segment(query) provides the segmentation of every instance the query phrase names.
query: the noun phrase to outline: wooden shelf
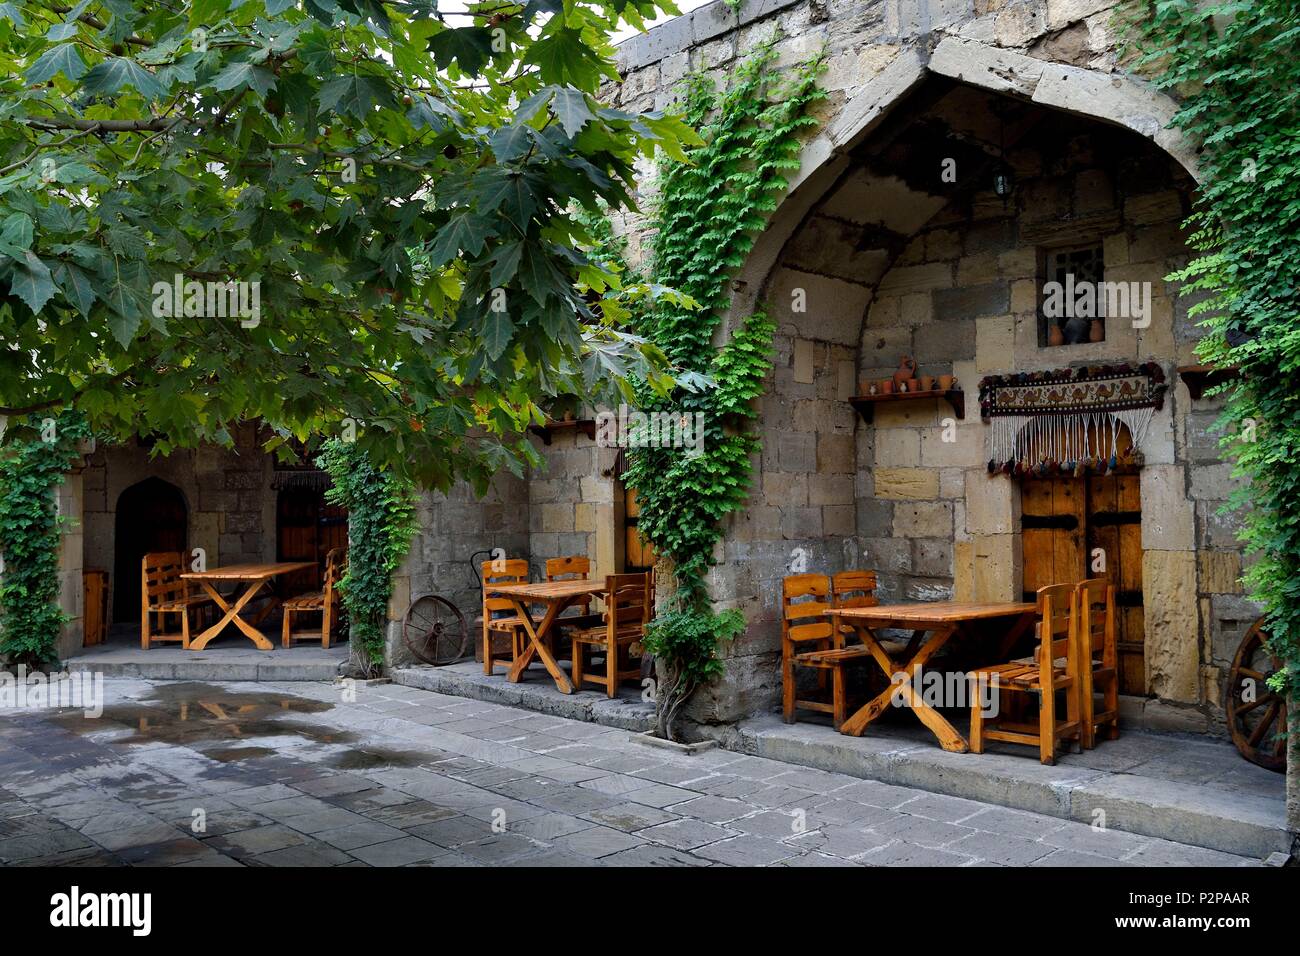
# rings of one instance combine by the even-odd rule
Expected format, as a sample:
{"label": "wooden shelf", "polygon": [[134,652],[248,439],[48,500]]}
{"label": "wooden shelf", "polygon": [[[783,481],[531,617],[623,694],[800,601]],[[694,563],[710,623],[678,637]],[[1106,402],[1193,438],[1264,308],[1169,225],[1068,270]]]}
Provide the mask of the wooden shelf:
{"label": "wooden shelf", "polygon": [[1221,369],[1208,365],[1189,365],[1178,367],[1177,371],[1179,376],[1187,386],[1190,396],[1194,400],[1200,400],[1204,394],[1209,389],[1228,382],[1238,377],[1240,373],[1236,367],[1228,369]]}
{"label": "wooden shelf", "polygon": [[591,439],[595,439],[596,424],[594,419],[576,419],[572,420],[548,420],[545,425],[528,425],[529,432],[538,435],[546,446],[551,445],[554,433],[569,430],[575,430],[584,434]]}
{"label": "wooden shelf", "polygon": [[858,396],[848,399],[861,416],[864,422],[872,423],[875,405],[884,403],[917,401],[929,399],[942,398],[949,402],[959,420],[965,420],[965,404],[964,391],[960,389],[950,389],[946,390],[937,390]]}

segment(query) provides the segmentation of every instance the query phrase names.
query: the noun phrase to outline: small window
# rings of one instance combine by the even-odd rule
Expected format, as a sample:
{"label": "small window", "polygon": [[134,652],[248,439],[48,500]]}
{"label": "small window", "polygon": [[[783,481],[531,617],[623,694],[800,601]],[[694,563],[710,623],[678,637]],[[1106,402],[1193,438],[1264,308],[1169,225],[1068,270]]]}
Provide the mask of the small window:
{"label": "small window", "polygon": [[1102,244],[1093,245],[1045,250],[1042,256],[1044,265],[1039,302],[1039,347],[1047,347],[1105,341],[1104,257]]}

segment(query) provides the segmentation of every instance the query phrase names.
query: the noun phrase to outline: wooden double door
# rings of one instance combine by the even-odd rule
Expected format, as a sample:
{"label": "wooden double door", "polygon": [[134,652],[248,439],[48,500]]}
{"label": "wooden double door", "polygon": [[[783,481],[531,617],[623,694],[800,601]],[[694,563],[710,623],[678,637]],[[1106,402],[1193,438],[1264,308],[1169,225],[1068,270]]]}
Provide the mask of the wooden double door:
{"label": "wooden double door", "polygon": [[1078,581],[1088,577],[1105,577],[1117,586],[1117,634],[1121,693],[1137,696],[1147,695],[1144,656],[1144,622],[1142,587],[1141,508],[1139,478],[1135,473],[1074,478],[1027,479],[1022,482],[1023,583],[1025,600],[1034,600],[1034,592],[1045,585]]}
{"label": "wooden double door", "polygon": [[348,544],[347,509],[325,502],[323,490],[298,488],[281,490],[277,499],[277,561],[313,561],[316,567],[284,575],[279,584],[282,594],[297,594],[320,590],[323,586],[322,574],[328,552],[334,548],[346,548]]}

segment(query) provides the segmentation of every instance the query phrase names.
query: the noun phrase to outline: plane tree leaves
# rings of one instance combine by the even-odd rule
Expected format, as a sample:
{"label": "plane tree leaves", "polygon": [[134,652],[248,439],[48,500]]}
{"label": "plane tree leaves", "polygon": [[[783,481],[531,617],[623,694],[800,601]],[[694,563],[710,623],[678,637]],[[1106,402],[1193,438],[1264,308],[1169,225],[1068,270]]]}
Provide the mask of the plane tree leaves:
{"label": "plane tree leaves", "polygon": [[433,0],[195,0],[181,5],[142,0],[4,0],[0,6],[0,412],[19,435],[23,416],[75,406],[106,436],[148,435],[164,451],[229,440],[237,422],[261,419],[285,448],[290,438],[316,443],[357,422],[357,439],[376,462],[437,486],[462,478],[482,487],[502,465],[519,471],[533,459],[525,431],[549,396],[570,393],[599,403],[629,395],[628,376],[666,391],[674,369],[626,324],[648,289],[621,279],[616,266],[584,256],[596,207],[629,208],[638,160],[699,142],[679,121],[601,107],[598,85],[616,77],[609,35],[674,10],[668,0],[484,0],[442,20]]}

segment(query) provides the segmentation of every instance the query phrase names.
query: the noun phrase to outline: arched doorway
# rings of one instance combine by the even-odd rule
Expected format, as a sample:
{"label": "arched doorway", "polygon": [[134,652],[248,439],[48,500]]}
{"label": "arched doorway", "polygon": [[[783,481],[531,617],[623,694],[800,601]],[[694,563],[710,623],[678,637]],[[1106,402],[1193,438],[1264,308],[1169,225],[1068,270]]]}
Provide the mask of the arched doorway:
{"label": "arched doorway", "polygon": [[141,559],[149,552],[186,551],[188,527],[187,506],[179,488],[159,478],[150,477],[124,490],[119,497],[115,511],[114,566],[115,574],[113,618],[115,622],[134,622],[140,620],[141,596]]}

